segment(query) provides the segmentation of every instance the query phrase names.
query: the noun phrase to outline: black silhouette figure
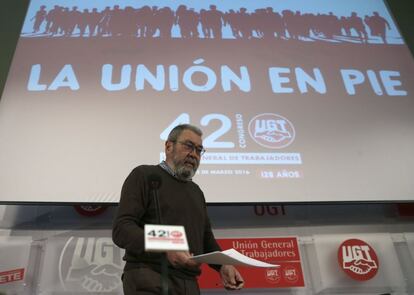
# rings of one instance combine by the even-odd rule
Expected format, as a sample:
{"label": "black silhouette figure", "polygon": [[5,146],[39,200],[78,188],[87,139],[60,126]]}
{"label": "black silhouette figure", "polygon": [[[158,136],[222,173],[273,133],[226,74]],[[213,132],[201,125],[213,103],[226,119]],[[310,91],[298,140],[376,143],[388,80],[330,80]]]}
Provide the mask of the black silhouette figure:
{"label": "black silhouette figure", "polygon": [[83,8],[81,12],[77,6],[70,8],[56,5],[47,12],[45,5],[40,5],[34,16],[30,19],[33,23],[33,34],[37,34],[44,25],[44,34],[54,37],[71,37],[75,36],[84,37],[112,37],[125,36],[137,38],[160,38],[171,39],[174,26],[178,27],[181,39],[194,39],[202,37],[206,39],[223,39],[223,28],[228,28],[235,39],[249,40],[254,38],[266,40],[287,39],[302,41],[321,41],[352,42],[359,41],[363,44],[368,42],[367,28],[369,29],[370,35],[381,39],[382,43],[387,44],[387,32],[391,27],[387,20],[375,11],[371,16],[365,15],[364,20],[353,11],[349,17],[336,15],[332,12],[325,14],[318,13],[317,15],[300,11],[285,10],[280,13],[275,11],[273,7],[259,8],[250,13],[243,6],[237,11],[231,9],[226,12],[219,11],[215,5],[210,5],[208,9],[202,9],[198,12],[193,8],[181,4],[175,12],[169,7],[146,6],[138,7],[127,6],[121,10],[120,5],[108,6],[100,12],[97,8]]}
{"label": "black silhouette figure", "polygon": [[98,24],[98,35],[101,36],[110,34],[110,30],[109,25],[111,17],[111,11],[109,6],[108,6],[102,11],[100,20]]}
{"label": "black silhouette figure", "polygon": [[[210,33],[210,31],[208,27],[208,21],[207,10],[205,9],[201,9],[199,15],[199,21],[201,25],[201,28],[204,38],[208,39],[211,38]],[[226,22],[226,17],[225,20]]]}
{"label": "black silhouette figure", "polygon": [[186,39],[190,38],[190,34],[188,26],[189,21],[188,18],[188,10],[186,5],[180,5],[177,9],[176,14],[175,23],[179,26],[180,32],[182,38]]}
{"label": "black silhouette figure", "polygon": [[96,36],[98,33],[98,27],[102,17],[102,14],[98,12],[97,8],[93,8],[92,10],[93,11],[89,13],[87,21],[87,25],[89,29],[89,36]]}
{"label": "black silhouette figure", "polygon": [[67,36],[72,36],[76,28],[82,21],[82,13],[79,11],[77,6],[74,6],[70,12],[65,12],[66,16],[65,15],[64,35]]}
{"label": "black silhouette figure", "polygon": [[243,7],[239,9],[237,24],[238,22],[239,34],[240,34],[242,39],[251,39],[252,35],[251,15],[248,13],[246,8]]}
{"label": "black silhouette figure", "polygon": [[[224,21],[225,25],[229,25],[231,29],[233,37],[234,37],[237,39],[241,38],[240,27],[239,21],[239,17],[237,13],[232,9],[230,9],[228,13],[227,11],[224,16]],[[202,23],[204,22],[202,17]],[[204,30],[203,28],[203,32],[204,34]]]}
{"label": "black silhouette figure", "polygon": [[45,8],[47,7],[45,5],[41,5],[39,10],[37,11],[35,15],[31,20],[32,22],[34,19],[33,29],[33,33],[35,33],[39,32],[41,24],[46,20],[47,12]]}
{"label": "black silhouette figure", "polygon": [[263,24],[263,28],[264,38],[280,38],[285,35],[284,34],[283,32],[284,30],[282,16],[278,13],[273,11],[273,7],[267,7],[263,16],[262,20]]}
{"label": "black silhouette figure", "polygon": [[343,29],[344,34],[342,35],[347,36],[351,36],[351,25],[348,18],[344,16],[341,16],[339,21],[341,29]]}
{"label": "black silhouette figure", "polygon": [[373,16],[369,17],[370,16],[365,16],[364,20],[366,24],[369,28],[372,36],[376,36],[380,37],[383,43],[387,45],[386,33],[386,29],[390,30],[391,29],[390,25],[386,19],[380,16],[378,12],[373,12]]}
{"label": "black silhouette figure", "polygon": [[147,19],[147,37],[154,37],[158,30],[156,19],[156,18],[158,11],[158,7],[156,6],[152,6],[151,9],[151,11],[148,18]]}
{"label": "black silhouette figure", "polygon": [[358,16],[356,12],[352,12],[350,17],[348,19],[350,28],[355,30],[357,33],[362,43],[366,43],[367,41],[367,34],[362,18]]}
{"label": "black silhouette figure", "polygon": [[207,18],[205,19],[206,25],[206,29],[208,30],[208,34],[209,38],[222,39],[222,28],[224,21],[224,15],[221,11],[217,10],[216,6],[214,5],[209,5],[210,9],[206,11],[205,17]]}
{"label": "black silhouette figure", "polygon": [[57,25],[56,23],[58,19],[58,16],[61,10],[61,7],[57,5],[55,5],[53,9],[50,10],[47,14],[45,18],[46,22],[45,33],[52,33],[52,35],[54,31],[57,32]]}
{"label": "black silhouette figure", "polygon": [[160,38],[171,38],[171,33],[175,20],[175,15],[173,11],[168,7],[165,7],[160,9],[156,15],[156,20],[157,26],[160,32]]}
{"label": "black silhouette figure", "polygon": [[84,37],[86,30],[90,31],[90,28],[88,23],[89,17],[90,14],[88,9],[83,9],[82,13],[81,11],[81,16],[77,25],[79,29],[79,37]]}
{"label": "black silhouette figure", "polygon": [[141,38],[151,37],[149,35],[149,29],[150,31],[149,25],[151,21],[152,15],[152,11],[151,7],[147,6],[143,6],[143,7],[137,10],[136,13],[136,22],[137,36]]}
{"label": "black silhouette figure", "polygon": [[296,39],[298,38],[297,31],[298,31],[296,27],[295,29],[295,20],[296,18],[294,12],[293,12],[290,10],[285,10],[283,11],[282,12],[282,17],[285,29],[285,30],[291,39]]}

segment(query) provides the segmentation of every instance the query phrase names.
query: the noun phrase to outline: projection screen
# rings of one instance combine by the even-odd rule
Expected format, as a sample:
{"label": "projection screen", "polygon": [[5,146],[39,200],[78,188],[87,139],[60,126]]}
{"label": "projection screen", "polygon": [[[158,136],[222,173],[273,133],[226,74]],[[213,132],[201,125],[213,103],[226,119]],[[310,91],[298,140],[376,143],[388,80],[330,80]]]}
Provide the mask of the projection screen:
{"label": "projection screen", "polygon": [[122,183],[132,169],[140,164],[157,164],[163,159],[164,143],[170,130],[179,123],[191,123],[202,127],[206,151],[194,181],[202,187],[208,203],[380,201],[399,201],[414,200],[414,183],[412,173],[414,165],[414,66],[413,59],[383,1],[376,0],[208,1],[93,1],[31,0],[0,104],[0,202],[118,202]]}

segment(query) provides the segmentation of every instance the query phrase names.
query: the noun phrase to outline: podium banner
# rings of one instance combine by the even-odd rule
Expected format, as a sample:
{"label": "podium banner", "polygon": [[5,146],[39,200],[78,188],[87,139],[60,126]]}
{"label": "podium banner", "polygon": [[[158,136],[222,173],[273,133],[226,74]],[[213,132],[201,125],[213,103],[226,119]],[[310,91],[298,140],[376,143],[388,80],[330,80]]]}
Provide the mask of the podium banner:
{"label": "podium banner", "polygon": [[[244,288],[281,288],[304,287],[304,279],[303,272],[297,239],[296,237],[275,237],[271,238],[243,238],[219,239],[217,240],[222,249],[234,248],[241,253],[249,257],[273,264],[279,264],[280,268],[265,268],[243,267],[237,267],[245,281]],[[223,287],[218,273],[204,264],[202,267],[202,274],[199,278],[199,284],[201,289],[214,289]]]}

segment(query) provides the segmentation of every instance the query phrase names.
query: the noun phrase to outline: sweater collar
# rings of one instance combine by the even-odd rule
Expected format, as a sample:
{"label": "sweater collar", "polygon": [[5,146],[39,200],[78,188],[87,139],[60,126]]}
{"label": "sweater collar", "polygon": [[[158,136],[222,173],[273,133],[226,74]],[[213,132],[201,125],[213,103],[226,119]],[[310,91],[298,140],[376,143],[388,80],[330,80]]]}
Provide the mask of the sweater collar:
{"label": "sweater collar", "polygon": [[[186,180],[179,179],[176,175],[176,174],[172,168],[168,165],[166,161],[163,161],[158,165],[169,174],[173,176],[175,178],[181,181],[185,181]],[[192,179],[188,180],[188,181],[192,181],[190,180]]]}

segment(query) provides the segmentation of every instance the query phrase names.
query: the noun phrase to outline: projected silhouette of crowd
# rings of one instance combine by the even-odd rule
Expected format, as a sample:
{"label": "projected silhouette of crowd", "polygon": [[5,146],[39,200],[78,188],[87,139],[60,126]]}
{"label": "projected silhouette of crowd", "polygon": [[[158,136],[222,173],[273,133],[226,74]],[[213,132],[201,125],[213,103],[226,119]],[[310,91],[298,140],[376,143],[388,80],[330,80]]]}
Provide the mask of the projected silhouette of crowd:
{"label": "projected silhouette of crowd", "polygon": [[[42,5],[31,20],[33,24],[32,36],[45,37],[113,37],[127,36],[140,38],[227,39],[242,39],[246,40],[259,39],[269,40],[271,39],[298,40],[304,41],[319,40],[343,42],[366,43],[370,40],[368,31],[372,37],[378,37],[382,43],[387,43],[386,31],[391,29],[390,24],[378,12],[362,17],[353,11],[349,16],[338,16],[332,13],[322,14],[303,13],[299,11],[284,10],[278,13],[271,7],[256,9],[252,12],[248,12],[246,8],[242,7],[237,10],[221,11],[214,5],[210,5],[208,9],[203,9],[199,11],[181,4],[175,11],[168,7],[146,6],[135,8],[128,6],[121,9],[119,5],[109,6],[99,12],[97,8],[79,10],[76,5],[70,8],[56,5],[48,11],[46,6]],[[224,36],[222,31],[226,28],[230,29],[231,33]],[[178,28],[179,34],[173,36],[172,32],[174,27]]]}

